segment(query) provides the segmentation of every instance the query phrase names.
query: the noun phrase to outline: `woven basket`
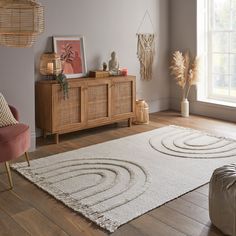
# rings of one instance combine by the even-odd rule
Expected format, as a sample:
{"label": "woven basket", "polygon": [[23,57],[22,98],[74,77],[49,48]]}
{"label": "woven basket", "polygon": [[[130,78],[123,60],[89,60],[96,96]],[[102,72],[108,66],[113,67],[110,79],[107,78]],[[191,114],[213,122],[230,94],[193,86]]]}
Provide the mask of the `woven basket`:
{"label": "woven basket", "polygon": [[0,2],[0,44],[5,46],[14,47],[31,47],[35,43],[37,35],[41,34],[44,30],[44,10],[43,6],[35,1],[31,0],[7,0]]}

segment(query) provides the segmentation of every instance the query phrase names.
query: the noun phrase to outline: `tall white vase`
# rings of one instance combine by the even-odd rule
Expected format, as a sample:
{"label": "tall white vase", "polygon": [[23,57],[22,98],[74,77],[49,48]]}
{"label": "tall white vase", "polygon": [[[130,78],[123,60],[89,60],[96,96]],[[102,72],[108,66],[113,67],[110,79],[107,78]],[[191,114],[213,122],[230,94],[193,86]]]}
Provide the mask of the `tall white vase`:
{"label": "tall white vase", "polygon": [[188,102],[187,98],[186,98],[182,100],[181,105],[181,113],[182,117],[189,117],[189,100]]}

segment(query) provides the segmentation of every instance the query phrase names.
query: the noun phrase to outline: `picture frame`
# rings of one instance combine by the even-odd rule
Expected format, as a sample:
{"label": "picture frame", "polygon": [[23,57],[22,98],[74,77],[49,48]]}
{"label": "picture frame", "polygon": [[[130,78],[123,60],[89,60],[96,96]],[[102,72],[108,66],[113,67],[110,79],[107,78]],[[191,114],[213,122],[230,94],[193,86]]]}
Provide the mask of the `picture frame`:
{"label": "picture frame", "polygon": [[53,46],[54,52],[58,54],[60,56],[62,63],[63,74],[65,74],[67,78],[77,78],[86,76],[87,72],[86,58],[85,55],[85,48],[84,37],[82,36],[53,36]]}

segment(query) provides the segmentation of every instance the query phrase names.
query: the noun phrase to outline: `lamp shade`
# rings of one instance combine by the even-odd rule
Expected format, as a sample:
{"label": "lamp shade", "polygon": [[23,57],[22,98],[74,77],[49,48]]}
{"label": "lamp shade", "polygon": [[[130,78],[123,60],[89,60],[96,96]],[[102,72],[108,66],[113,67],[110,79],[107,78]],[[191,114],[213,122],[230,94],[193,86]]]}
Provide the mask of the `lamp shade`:
{"label": "lamp shade", "polygon": [[45,53],[41,55],[40,62],[40,73],[43,75],[48,75],[46,76],[53,75],[59,75],[62,71],[62,64],[60,58],[60,56],[55,53]]}
{"label": "lamp shade", "polygon": [[36,37],[44,31],[44,7],[40,4],[33,0],[0,0],[0,45],[12,47],[30,47],[36,42]]}

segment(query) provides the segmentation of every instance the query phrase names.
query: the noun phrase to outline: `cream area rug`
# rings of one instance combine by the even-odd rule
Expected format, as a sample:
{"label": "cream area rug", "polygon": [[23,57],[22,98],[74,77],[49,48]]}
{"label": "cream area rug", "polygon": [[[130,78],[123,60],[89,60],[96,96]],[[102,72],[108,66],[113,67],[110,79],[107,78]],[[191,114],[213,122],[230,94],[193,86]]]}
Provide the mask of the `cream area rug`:
{"label": "cream area rug", "polygon": [[231,139],[217,137],[198,131],[175,126],[166,127],[116,140],[103,143],[73,151],[59,154],[31,161],[31,167],[27,167],[26,163],[14,164],[12,167],[39,187],[75,211],[80,213],[101,227],[113,233],[118,227],[139,216],[204,184],[209,182],[213,170],[225,164],[232,163],[236,163],[236,141]]}

